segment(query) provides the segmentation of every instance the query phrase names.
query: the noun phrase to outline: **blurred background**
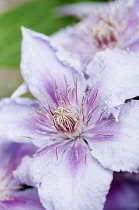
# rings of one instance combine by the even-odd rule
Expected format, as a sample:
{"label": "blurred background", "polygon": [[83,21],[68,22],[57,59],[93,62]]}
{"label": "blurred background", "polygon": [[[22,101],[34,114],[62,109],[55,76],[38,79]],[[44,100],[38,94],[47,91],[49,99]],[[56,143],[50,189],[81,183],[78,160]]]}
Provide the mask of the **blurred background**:
{"label": "blurred background", "polygon": [[[82,2],[86,0],[0,0],[0,98],[5,97],[9,97],[13,92],[23,81],[19,71],[20,67],[20,57],[21,51],[20,53],[21,40],[22,40],[20,28],[22,25],[33,30],[49,35],[66,26],[67,25],[72,24],[77,22],[77,19],[73,17],[60,17],[56,14],[55,9],[59,6],[65,4]],[[103,2],[100,0],[95,0],[98,2]],[[108,1],[104,0],[106,2]]]}

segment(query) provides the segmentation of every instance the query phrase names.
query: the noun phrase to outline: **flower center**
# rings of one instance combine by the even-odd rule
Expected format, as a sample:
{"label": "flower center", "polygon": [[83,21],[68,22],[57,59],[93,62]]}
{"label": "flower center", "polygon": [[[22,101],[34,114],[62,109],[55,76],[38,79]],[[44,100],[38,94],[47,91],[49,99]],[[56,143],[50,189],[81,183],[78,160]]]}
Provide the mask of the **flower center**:
{"label": "flower center", "polygon": [[[33,156],[46,154],[48,152],[55,150],[57,159],[58,159],[58,151],[60,147],[65,149],[65,145],[67,145],[68,151],[73,150],[75,154],[74,155],[78,163],[80,145],[83,149],[85,162],[86,162],[86,149],[88,145],[87,139],[93,139],[106,138],[112,136],[111,132],[102,129],[102,131],[94,127],[100,126],[101,123],[106,123],[115,118],[101,120],[103,116],[107,110],[104,110],[99,116],[99,110],[97,113],[96,110],[99,108],[97,98],[98,94],[98,90],[94,90],[92,94],[92,89],[88,89],[85,95],[84,94],[82,98],[80,103],[78,100],[77,89],[77,81],[75,80],[74,88],[72,90],[69,86],[66,81],[66,97],[63,97],[60,93],[58,86],[54,89],[57,102],[52,101],[43,93],[45,97],[46,101],[46,106],[38,101],[35,103],[39,104],[42,109],[38,110],[32,107],[34,113],[30,115],[36,120],[34,121],[27,120],[35,126],[35,130],[45,136],[36,138],[28,137],[27,138],[36,140],[39,139],[45,140],[47,134],[47,138],[50,137],[50,142],[49,142],[41,148],[37,150]],[[97,116],[93,118],[93,114],[94,116],[96,111]],[[36,125],[40,129],[36,130]]]}
{"label": "flower center", "polygon": [[93,27],[92,29],[94,38],[97,45],[97,47],[104,49],[107,47],[114,47],[114,46],[118,41],[118,33],[117,28],[114,24],[107,20],[102,19],[102,20],[99,21],[98,25]]}
{"label": "flower center", "polygon": [[71,108],[67,107],[58,107],[56,111],[54,113],[53,118],[53,122],[56,129],[61,132],[71,133],[75,132],[78,126],[79,122],[79,117]]}

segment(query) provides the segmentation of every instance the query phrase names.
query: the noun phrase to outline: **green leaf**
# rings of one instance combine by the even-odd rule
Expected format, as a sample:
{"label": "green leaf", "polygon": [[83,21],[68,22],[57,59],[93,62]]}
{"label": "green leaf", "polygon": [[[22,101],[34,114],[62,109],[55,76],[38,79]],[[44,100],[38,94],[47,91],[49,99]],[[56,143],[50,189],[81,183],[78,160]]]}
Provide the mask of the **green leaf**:
{"label": "green leaf", "polygon": [[[54,9],[63,3],[71,3],[76,2],[73,0],[49,0],[51,1],[45,0],[32,0],[34,1],[30,1],[11,11],[7,12],[0,16],[0,69],[3,67],[7,67],[12,69],[19,68],[20,60],[20,51],[21,39],[22,39],[21,35],[20,26],[24,26],[33,30],[49,35],[64,27],[77,21],[75,18],[67,17],[61,18],[56,16]],[[75,1],[78,2],[82,2],[78,0],[77,0]]]}

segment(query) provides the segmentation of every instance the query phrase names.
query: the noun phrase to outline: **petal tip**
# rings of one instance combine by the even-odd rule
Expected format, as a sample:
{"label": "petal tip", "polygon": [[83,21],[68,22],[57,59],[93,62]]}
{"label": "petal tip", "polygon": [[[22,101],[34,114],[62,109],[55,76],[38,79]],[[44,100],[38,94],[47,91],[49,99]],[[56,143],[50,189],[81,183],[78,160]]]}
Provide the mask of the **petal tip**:
{"label": "petal tip", "polygon": [[23,36],[26,32],[27,34],[27,31],[30,29],[28,29],[23,26],[21,26],[21,31]]}

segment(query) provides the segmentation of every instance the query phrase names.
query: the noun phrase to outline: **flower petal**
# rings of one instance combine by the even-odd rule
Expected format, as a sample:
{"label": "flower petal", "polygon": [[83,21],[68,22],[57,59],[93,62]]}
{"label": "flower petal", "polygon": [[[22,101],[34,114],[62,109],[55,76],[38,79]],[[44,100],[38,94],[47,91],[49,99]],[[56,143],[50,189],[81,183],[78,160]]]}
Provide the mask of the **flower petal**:
{"label": "flower petal", "polygon": [[99,3],[93,2],[95,3],[89,2],[84,2],[80,3],[69,4],[62,6],[57,9],[58,14],[64,16],[73,15],[79,17],[85,16],[90,14],[99,9],[102,8],[104,9],[107,5],[106,3]]}
{"label": "flower petal", "polygon": [[28,88],[26,84],[27,83],[24,83],[20,85],[14,92],[11,96],[11,98],[15,98],[20,96],[28,92],[29,92]]}
{"label": "flower petal", "polygon": [[11,143],[1,143],[0,146],[0,169],[4,170],[2,169],[5,167],[7,167],[9,171],[9,173],[12,173],[13,169],[14,171],[20,163],[22,158],[23,157],[27,155],[31,156],[35,153],[37,149],[34,145],[29,143],[25,144]]}
{"label": "flower petal", "polygon": [[[109,189],[110,184],[112,179],[112,171],[106,170],[93,158],[91,156],[90,151],[87,151],[86,163],[81,153],[79,156],[78,163],[72,151],[67,150],[63,152],[59,151],[58,154],[58,161],[55,152],[48,153],[37,157],[31,160],[29,159],[24,159],[21,165],[15,173],[15,176],[19,178],[23,182],[31,183],[37,186],[41,202],[46,209],[69,210],[82,210],[86,209],[88,210],[97,209],[102,210],[104,204],[106,195]],[[30,182],[28,177],[30,177]]]}
{"label": "flower petal", "polygon": [[[41,138],[42,136],[43,135],[36,132],[34,131],[37,129],[35,125],[33,125],[26,120],[29,120],[30,118],[29,111],[30,113],[31,109],[29,106],[30,105],[34,106],[34,101],[30,99],[25,98],[9,99],[8,98],[0,101],[0,129],[0,140],[5,142],[6,141],[11,141],[18,142],[22,143],[31,142],[31,137]],[[33,143],[37,142],[34,139]]]}
{"label": "flower petal", "polygon": [[[26,189],[28,190],[17,191],[19,192],[15,193],[17,197],[17,199],[13,200],[6,201],[2,202],[3,205],[2,206],[8,209],[13,210],[23,210],[27,209],[38,210],[44,210],[44,207],[43,209],[42,205],[39,200],[37,192],[35,189]],[[1,208],[1,203],[0,206]]]}
{"label": "flower petal", "polygon": [[[70,62],[70,65],[76,69],[80,72],[80,71],[85,72],[86,68],[84,64],[80,62],[82,56],[84,61],[84,56],[80,55],[81,50],[82,51],[81,47],[82,49],[84,46],[84,45],[79,47],[79,45],[78,44],[74,45],[72,41],[72,40],[75,35],[76,28],[71,26],[69,26],[57,32],[51,36],[52,39],[55,44],[55,45],[60,46],[58,52],[57,50],[56,54],[59,60],[66,64],[66,63]],[[73,41],[75,42],[74,43],[77,41],[78,43],[78,39]],[[92,50],[89,51],[89,52],[91,51],[92,54]],[[85,46],[86,48],[86,45]]]}
{"label": "flower petal", "polygon": [[139,131],[138,127],[139,117],[139,101],[131,101],[131,102],[124,104],[121,110],[119,117],[119,121],[117,122],[115,121],[107,123],[106,124],[103,131],[107,130],[113,134],[114,135],[106,139],[98,139],[88,140],[89,145],[92,150],[91,154],[92,152],[93,157],[97,159],[105,168],[110,169],[116,171],[127,171],[131,172],[136,171],[139,166]]}
{"label": "flower petal", "polygon": [[[127,179],[129,178],[124,177],[125,175],[121,173],[116,173],[110,189],[108,196],[107,194],[107,199],[105,205],[104,210],[135,210],[139,209],[139,201],[138,197],[139,193],[139,183],[134,180],[134,175],[129,174],[130,178],[130,180]],[[133,179],[132,177],[133,175]]]}
{"label": "flower petal", "polygon": [[35,97],[41,101],[43,100],[42,94],[40,94],[40,90],[42,93],[42,91],[49,95],[54,101],[54,88],[58,85],[60,92],[65,94],[64,89],[65,85],[65,81],[64,76],[65,76],[68,84],[73,84],[74,82],[73,76],[74,77],[80,79],[79,90],[82,94],[83,93],[86,87],[84,78],[82,73],[81,72],[77,72],[74,68],[70,66],[70,62],[69,64],[65,64],[56,57],[56,53],[58,50],[53,44],[52,46],[52,42],[50,38],[42,34],[23,28],[22,30],[23,32],[22,55],[22,59],[21,66],[22,74],[29,88],[29,89]]}
{"label": "flower petal", "polygon": [[139,64],[139,55],[137,54],[116,49],[114,50],[107,49],[107,50],[103,52],[97,53],[94,59],[89,65],[87,71],[91,79],[90,79],[89,83],[92,88],[92,85],[97,85],[99,90],[99,94],[101,103],[105,106],[109,108],[112,108],[119,105],[124,103],[126,99],[130,99],[135,97],[139,95],[139,72],[138,68]]}
{"label": "flower petal", "polygon": [[107,3],[103,2],[99,3],[95,2],[85,2],[70,4],[65,5],[58,8],[57,11],[59,15],[64,16],[73,15],[79,17],[86,16],[95,13],[95,14],[100,12],[104,11],[105,14],[107,9],[108,8],[111,6],[113,7],[118,6],[120,10],[123,7],[119,7],[122,6],[124,6],[128,8],[131,8],[137,6],[138,3],[137,0],[126,0],[126,2],[124,1],[118,0],[116,1]]}

